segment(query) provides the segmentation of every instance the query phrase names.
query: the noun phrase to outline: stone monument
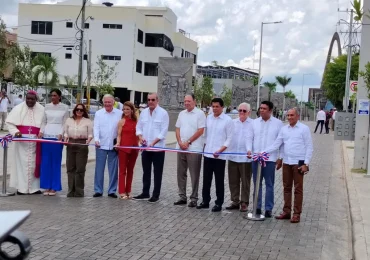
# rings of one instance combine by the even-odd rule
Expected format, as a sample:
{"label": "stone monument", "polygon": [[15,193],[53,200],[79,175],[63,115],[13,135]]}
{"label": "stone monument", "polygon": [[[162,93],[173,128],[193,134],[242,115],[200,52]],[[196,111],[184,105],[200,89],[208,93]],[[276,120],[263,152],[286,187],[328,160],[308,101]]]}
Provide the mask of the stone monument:
{"label": "stone monument", "polygon": [[184,109],[184,105],[183,101],[186,94],[192,94],[193,62],[195,61],[191,58],[167,57],[160,57],[158,64],[158,91],[159,102],[160,106],[167,110],[169,114],[170,122],[169,131],[174,131],[177,118],[179,112]]}

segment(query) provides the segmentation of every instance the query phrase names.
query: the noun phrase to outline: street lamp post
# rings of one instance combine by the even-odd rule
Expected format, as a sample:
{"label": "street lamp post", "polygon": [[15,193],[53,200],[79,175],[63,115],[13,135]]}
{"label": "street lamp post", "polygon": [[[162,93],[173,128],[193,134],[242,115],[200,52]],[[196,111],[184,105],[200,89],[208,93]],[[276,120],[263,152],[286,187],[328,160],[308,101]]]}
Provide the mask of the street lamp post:
{"label": "street lamp post", "polygon": [[262,57],[262,53],[263,35],[263,25],[266,24],[278,24],[283,22],[281,21],[277,21],[275,22],[262,22],[261,25],[261,39],[260,46],[259,63],[259,68],[258,83],[257,100],[256,110],[258,110],[260,101],[260,93],[261,75],[261,71]]}
{"label": "street lamp post", "polygon": [[305,75],[311,75],[311,73],[304,73],[303,75],[302,86],[301,93],[301,97],[300,112],[300,120],[302,120],[302,116],[303,104],[303,95],[304,79]]}

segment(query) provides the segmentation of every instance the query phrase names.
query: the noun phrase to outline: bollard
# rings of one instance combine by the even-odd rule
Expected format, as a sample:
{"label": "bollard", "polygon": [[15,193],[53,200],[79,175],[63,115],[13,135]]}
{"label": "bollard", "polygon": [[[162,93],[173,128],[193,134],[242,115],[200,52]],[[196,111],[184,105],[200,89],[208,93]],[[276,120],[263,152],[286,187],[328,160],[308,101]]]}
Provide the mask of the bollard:
{"label": "bollard", "polygon": [[4,146],[3,149],[3,176],[2,191],[0,195],[0,197],[4,197],[13,196],[15,195],[15,193],[11,193],[7,192],[7,160],[8,146]]}
{"label": "bollard", "polygon": [[258,195],[259,191],[261,176],[261,165],[260,163],[256,163],[258,164],[257,169],[256,183],[254,191],[253,209],[253,212],[246,215],[243,217],[249,220],[258,221],[263,221],[265,220],[265,216],[261,214],[257,214]]}

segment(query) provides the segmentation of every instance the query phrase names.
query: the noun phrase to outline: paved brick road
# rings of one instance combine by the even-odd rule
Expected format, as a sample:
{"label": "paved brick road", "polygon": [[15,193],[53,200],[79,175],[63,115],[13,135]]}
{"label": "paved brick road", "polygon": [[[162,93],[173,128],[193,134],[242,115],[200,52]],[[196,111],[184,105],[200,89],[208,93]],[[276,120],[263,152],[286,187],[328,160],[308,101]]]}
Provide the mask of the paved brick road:
{"label": "paved brick road", "polygon": [[[32,217],[20,228],[31,237],[33,248],[31,259],[200,259],[320,259],[327,229],[327,216],[329,185],[333,148],[333,136],[314,135],[314,143],[315,151],[311,165],[311,172],[305,179],[304,206],[300,224],[294,225],[287,221],[278,221],[270,218],[263,222],[253,222],[242,219],[242,213],[224,211],[220,213],[212,213],[208,210],[199,210],[173,205],[173,201],[177,200],[176,167],[176,159],[173,153],[166,154],[164,177],[160,202],[153,205],[143,201],[124,201],[108,198],[92,198],[94,163],[88,165],[86,198],[66,198],[64,190],[58,197],[23,196],[1,199],[0,204],[2,210],[32,209]],[[278,214],[282,207],[282,193],[281,172],[278,171],[276,181],[276,205],[273,214]],[[141,193],[141,161],[138,161],[135,169],[134,194]],[[229,201],[228,184],[225,184],[226,195],[225,206]],[[63,185],[66,190],[66,179],[64,174]]]}

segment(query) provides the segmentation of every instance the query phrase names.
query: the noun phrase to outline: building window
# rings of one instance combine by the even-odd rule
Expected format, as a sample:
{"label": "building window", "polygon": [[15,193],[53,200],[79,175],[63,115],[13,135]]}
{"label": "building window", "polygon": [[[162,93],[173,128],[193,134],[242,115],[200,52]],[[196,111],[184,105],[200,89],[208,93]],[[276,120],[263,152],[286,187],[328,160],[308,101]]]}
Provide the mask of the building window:
{"label": "building window", "polygon": [[142,61],[138,60],[136,60],[136,72],[138,73],[142,73]]}
{"label": "building window", "polygon": [[89,29],[89,23],[85,23],[84,26],[85,29]]}
{"label": "building window", "polygon": [[194,60],[194,64],[197,64],[197,55],[193,54]]}
{"label": "building window", "polygon": [[163,15],[146,15],[144,16],[151,17],[163,17]]}
{"label": "building window", "polygon": [[66,50],[70,50],[71,52],[72,48],[66,48]]}
{"label": "building window", "polygon": [[86,60],[88,59],[88,55],[86,54],[84,54],[83,59]]}
{"label": "building window", "polygon": [[72,59],[72,54],[70,53],[66,53],[65,55],[65,59]]}
{"label": "building window", "polygon": [[184,57],[184,49],[182,49],[181,56],[182,57]]}
{"label": "building window", "polygon": [[158,63],[145,63],[144,66],[144,75],[147,76],[158,76]]}
{"label": "building window", "polygon": [[106,55],[102,55],[102,59],[105,60],[115,60],[120,61],[121,60],[121,56],[114,56]]}
{"label": "building window", "polygon": [[71,22],[66,22],[66,27],[69,28],[73,28],[73,23]]}
{"label": "building window", "polygon": [[106,29],[122,29],[122,24],[103,24],[103,28]]}
{"label": "building window", "polygon": [[163,34],[146,33],[145,40],[145,46],[148,47],[161,47],[165,49],[170,52],[173,52],[174,48],[171,39],[167,36]]}
{"label": "building window", "polygon": [[53,27],[53,23],[48,21],[32,21],[31,28],[31,34],[51,35],[52,35]]}
{"label": "building window", "polygon": [[50,57],[51,57],[51,53],[39,52],[32,52],[31,55],[31,59],[33,59],[38,55],[44,55]]}
{"label": "building window", "polygon": [[137,40],[138,42],[143,44],[143,41],[144,35],[142,30],[138,29],[138,39]]}

